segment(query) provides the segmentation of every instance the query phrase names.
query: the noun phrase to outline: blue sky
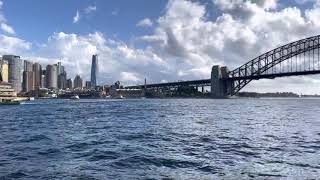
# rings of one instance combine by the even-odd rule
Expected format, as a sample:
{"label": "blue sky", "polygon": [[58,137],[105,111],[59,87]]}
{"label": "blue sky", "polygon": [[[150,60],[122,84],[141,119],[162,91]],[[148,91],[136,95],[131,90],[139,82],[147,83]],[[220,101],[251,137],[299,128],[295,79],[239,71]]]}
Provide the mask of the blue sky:
{"label": "blue sky", "polygon": [[[44,42],[54,32],[60,32],[85,34],[90,33],[95,31],[99,31],[103,33],[107,36],[111,36],[119,39],[123,41],[128,41],[134,36],[139,36],[143,34],[150,33],[150,29],[136,28],[136,23],[140,20],[146,17],[155,20],[163,13],[167,0],[158,0],[154,1],[146,0],[140,0],[130,1],[126,0],[108,1],[102,0],[98,1],[80,0],[54,0],[50,1],[36,0],[29,1],[11,0],[6,0],[3,9],[6,18],[16,30],[17,36],[20,36],[29,41],[34,42]],[[83,10],[89,6],[96,6],[97,8],[96,12],[84,15]],[[75,24],[72,23],[72,19],[75,15],[77,10],[80,11],[81,16],[82,16],[79,22]]]}
{"label": "blue sky", "polygon": [[[127,42],[134,37],[152,33],[152,28],[137,28],[135,23],[144,18],[149,18],[155,21],[165,13],[165,7],[167,3],[167,0],[136,0],[132,1],[124,0],[111,1],[99,0],[44,0],[34,0],[30,1],[12,0],[4,0],[3,10],[6,18],[15,29],[17,35],[31,42],[38,43],[45,42],[50,35],[54,32],[61,32],[83,34],[87,34],[95,31],[99,31],[105,34],[106,36],[115,38]],[[207,14],[209,18],[214,19],[222,13],[219,9],[215,7],[211,0],[199,0],[200,4],[205,4],[207,9],[208,9]],[[303,4],[299,4],[294,1],[281,1],[281,6],[278,8],[284,8],[290,5],[300,6],[303,9],[312,5],[312,2]],[[82,11],[89,6],[96,6],[97,10],[93,13],[84,15]],[[79,23],[73,24],[71,19],[74,17],[77,10],[82,14]]]}
{"label": "blue sky", "polygon": [[[114,1],[102,0],[31,0],[27,1],[15,0],[2,0],[0,8],[0,54],[16,54],[25,59],[40,63],[44,66],[60,61],[65,65],[70,79],[79,74],[88,80],[92,54],[99,54],[99,59],[101,74],[99,81],[108,85],[118,80],[126,84],[136,84],[143,83],[144,78],[153,83],[170,81],[198,79],[210,77],[211,67],[216,64],[225,65],[232,69],[275,47],[306,37],[320,34],[320,0],[261,0],[257,1],[233,0],[121,0]],[[311,92],[319,92],[320,81],[318,76],[309,76],[307,77],[295,77],[269,81],[258,81],[249,85],[247,90],[260,91],[281,91],[292,90],[296,92],[302,91],[303,87],[308,86]]]}

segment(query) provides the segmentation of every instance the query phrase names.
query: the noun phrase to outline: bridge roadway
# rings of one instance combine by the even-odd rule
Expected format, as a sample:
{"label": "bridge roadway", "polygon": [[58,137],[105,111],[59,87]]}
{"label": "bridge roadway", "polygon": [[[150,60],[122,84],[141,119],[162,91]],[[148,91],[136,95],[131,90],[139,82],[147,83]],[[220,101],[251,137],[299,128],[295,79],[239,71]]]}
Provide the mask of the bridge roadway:
{"label": "bridge roadway", "polygon": [[[186,86],[210,86],[211,84],[211,79],[204,79],[200,80],[192,80],[188,81],[170,82],[164,83],[150,84],[146,84],[146,88],[151,88],[168,87]],[[136,85],[134,86],[130,86],[124,87],[127,89],[140,89],[145,87],[145,85]]]}
{"label": "bridge roadway", "polygon": [[[320,70],[311,70],[309,71],[287,72],[271,74],[265,74],[249,76],[233,77],[228,78],[224,78],[224,80],[230,80],[234,81],[239,80],[250,80],[269,79],[274,79],[280,77],[296,76],[305,75],[311,75],[320,74]],[[155,88],[168,87],[187,86],[211,86],[211,79],[202,79],[200,80],[192,80],[188,81],[170,82],[164,83],[148,84],[147,83],[146,88]],[[136,85],[134,86],[130,86],[124,87],[127,89],[141,89],[145,87],[145,85]]]}

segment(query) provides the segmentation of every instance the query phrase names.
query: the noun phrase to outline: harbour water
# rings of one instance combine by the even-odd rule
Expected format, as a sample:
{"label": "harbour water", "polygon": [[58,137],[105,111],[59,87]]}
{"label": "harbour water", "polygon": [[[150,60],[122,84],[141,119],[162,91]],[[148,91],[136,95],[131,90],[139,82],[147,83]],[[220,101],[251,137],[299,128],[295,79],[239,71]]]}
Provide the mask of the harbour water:
{"label": "harbour water", "polygon": [[1,106],[0,111],[0,179],[135,179],[142,178],[159,179],[163,178],[176,179],[251,179],[290,178],[304,179],[320,177],[320,99],[233,99],[225,100],[203,99],[141,99],[131,100],[122,100],[39,100],[24,103],[18,106]]}

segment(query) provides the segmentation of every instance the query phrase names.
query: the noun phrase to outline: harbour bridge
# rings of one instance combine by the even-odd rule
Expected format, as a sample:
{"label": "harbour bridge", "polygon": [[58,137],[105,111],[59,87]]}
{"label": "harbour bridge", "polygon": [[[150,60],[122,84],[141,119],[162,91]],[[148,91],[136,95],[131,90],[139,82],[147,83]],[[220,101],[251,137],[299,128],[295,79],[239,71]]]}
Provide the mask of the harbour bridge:
{"label": "harbour bridge", "polygon": [[217,65],[212,67],[211,75],[211,79],[206,79],[186,81],[172,82],[153,84],[130,86],[125,87],[128,89],[153,88],[188,86],[211,86],[211,95],[215,98],[223,98],[233,96],[235,95],[249,83],[254,80],[265,79],[273,79],[279,77],[306,75],[320,74],[320,35],[315,36],[299,40],[279,47],[269,51],[251,60],[237,68],[231,71],[229,71],[227,67],[221,67]]}

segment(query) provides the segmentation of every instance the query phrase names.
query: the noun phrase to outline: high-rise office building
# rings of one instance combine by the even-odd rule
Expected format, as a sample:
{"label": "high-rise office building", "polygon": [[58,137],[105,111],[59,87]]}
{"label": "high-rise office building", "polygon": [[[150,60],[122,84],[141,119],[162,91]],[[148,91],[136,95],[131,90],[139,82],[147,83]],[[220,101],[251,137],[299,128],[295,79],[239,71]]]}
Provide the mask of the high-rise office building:
{"label": "high-rise office building", "polygon": [[29,61],[25,60],[24,59],[24,64],[23,79],[22,88],[23,92],[29,92],[34,90],[35,88],[34,81],[35,83],[35,73],[33,71],[33,63]]}
{"label": "high-rise office building", "polygon": [[1,75],[1,79],[0,80],[4,82],[8,82],[9,76],[9,71],[8,62],[4,60],[1,60],[0,63],[0,70],[1,74],[0,75]]}
{"label": "high-rise office building", "polygon": [[29,72],[33,71],[33,63],[29,61],[25,60],[24,61],[24,71],[28,71]]}
{"label": "high-rise office building", "polygon": [[23,71],[23,84],[22,88],[23,92],[29,92],[35,90],[34,81],[35,73],[32,71]]}
{"label": "high-rise office building", "polygon": [[41,88],[42,73],[42,69],[40,64],[39,63],[35,63],[33,64],[34,80],[34,84],[35,90],[39,90],[37,89]]}
{"label": "high-rise office building", "polygon": [[46,87],[50,89],[57,89],[58,85],[57,87],[57,66],[55,65],[47,65],[46,70]]}
{"label": "high-rise office building", "polygon": [[81,75],[77,75],[74,80],[74,84],[73,82],[74,86],[74,88],[77,89],[77,88],[81,89],[83,86],[83,81],[81,77],[79,76]]}
{"label": "high-rise office building", "polygon": [[41,88],[46,88],[47,87],[46,84],[46,77],[43,73],[41,76]]}
{"label": "high-rise office building", "polygon": [[59,75],[65,72],[64,67],[61,63],[62,62],[59,62],[56,64],[57,68],[57,74]]}
{"label": "high-rise office building", "polygon": [[66,88],[70,90],[74,88],[73,87],[72,79],[67,79],[66,84]]}
{"label": "high-rise office building", "polygon": [[20,56],[12,55],[4,55],[3,58],[4,61],[5,59],[8,63],[9,71],[9,80],[8,78],[9,83],[11,83],[16,92],[20,92],[21,90],[21,84],[22,86],[21,79],[21,68],[22,62],[20,58]]}
{"label": "high-rise office building", "polygon": [[62,73],[58,75],[58,88],[61,89],[66,89],[66,86],[67,76],[66,72],[62,72]]}
{"label": "high-rise office building", "polygon": [[60,63],[62,62],[58,62],[55,66],[57,67],[57,75],[58,77],[57,76],[58,83],[57,81],[58,85],[57,83],[59,89],[66,89],[66,88],[67,72],[66,74],[65,70],[64,66]]}
{"label": "high-rise office building", "polygon": [[96,87],[97,86],[97,82],[98,68],[98,55],[93,55],[92,58],[91,74],[91,85],[92,87]]}

